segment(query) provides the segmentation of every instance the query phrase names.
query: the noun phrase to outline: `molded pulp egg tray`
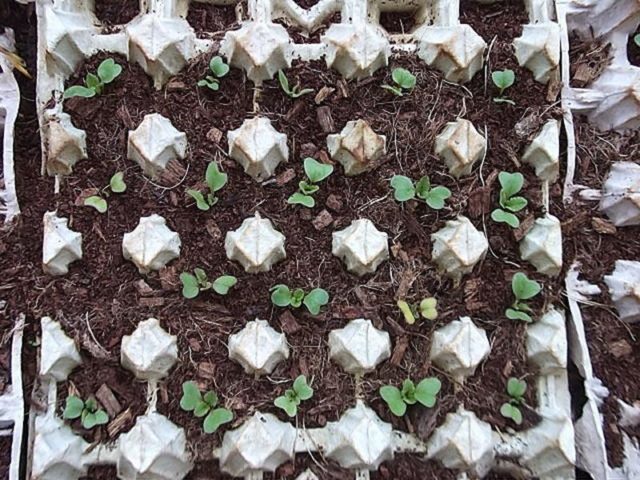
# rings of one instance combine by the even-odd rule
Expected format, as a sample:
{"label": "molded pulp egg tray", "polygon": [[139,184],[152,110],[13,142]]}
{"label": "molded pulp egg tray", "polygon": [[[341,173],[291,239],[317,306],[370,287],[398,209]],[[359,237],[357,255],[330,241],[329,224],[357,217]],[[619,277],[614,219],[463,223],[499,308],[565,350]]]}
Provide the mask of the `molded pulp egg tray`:
{"label": "molded pulp egg tray", "polygon": [[[548,306],[543,316],[527,326],[526,354],[539,376],[528,383],[536,392],[540,423],[527,431],[497,431],[462,405],[456,406],[426,440],[394,428],[358,397],[338,420],[320,428],[306,428],[258,411],[237,426],[226,431],[213,455],[222,471],[236,478],[258,479],[299,455],[322,455],[364,479],[397,454],[404,453],[436,461],[462,478],[480,478],[497,471],[519,478],[575,479],[576,466],[598,479],[640,476],[639,448],[627,437],[623,467],[610,469],[599,407],[607,388],[593,375],[581,313],[581,303],[598,288],[578,279],[582,266],[575,264],[566,278],[569,311],[560,304]],[[601,209],[618,227],[640,223],[640,166],[627,161],[615,164],[600,192],[587,191],[572,183],[577,166],[572,113],[585,114],[600,130],[640,128],[640,68],[629,65],[626,52],[627,39],[640,23],[640,3],[630,0],[525,0],[529,21],[514,44],[517,59],[541,83],[562,81],[563,125],[554,120],[546,122],[523,156],[541,180],[544,211],[520,243],[521,256],[544,275],[558,275],[562,266],[561,223],[550,210],[549,191],[564,172],[564,201],[570,204],[577,194],[599,200]],[[369,77],[397,53],[411,54],[443,73],[447,81],[463,83],[484,72],[484,56],[489,45],[468,26],[460,23],[457,0],[321,0],[307,11],[291,0],[250,0],[236,9],[241,28],[226,32],[218,52],[257,86],[298,61],[323,60],[347,79]],[[184,429],[157,411],[158,386],[178,360],[178,342],[154,318],[144,319],[121,340],[121,365],[148,385],[148,408],[132,429],[111,441],[90,445],[64,422],[57,410],[59,386],[82,361],[78,348],[58,321],[42,317],[36,396],[47,409],[30,409],[26,446],[22,445],[21,323],[17,321],[13,336],[11,384],[0,398],[0,426],[13,434],[10,480],[18,480],[22,448],[27,449],[27,478],[78,480],[93,465],[115,465],[121,479],[182,479],[195,466]],[[75,127],[61,106],[65,82],[85,59],[101,51],[123,55],[147,72],[159,90],[193,58],[219,46],[211,40],[197,38],[186,19],[189,0],[140,0],[140,14],[116,32],[106,34],[93,12],[93,0],[37,0],[38,38],[37,107],[42,137],[42,174],[62,178],[79,161],[87,158],[86,133]],[[392,354],[390,335],[365,318],[352,320],[328,336],[331,359],[359,382]],[[434,331],[430,360],[462,383],[491,352],[486,333],[470,317],[463,316]],[[228,134],[231,155],[257,180],[267,180],[287,154],[287,137],[258,115]],[[266,374],[290,356],[286,337],[263,320],[254,320],[228,338],[229,357],[241,364],[248,376]],[[167,118],[149,114],[129,137],[129,154],[150,178],[166,167],[167,156],[184,157],[190,132],[178,132]],[[228,257],[241,263],[247,271],[263,272],[284,256],[284,236],[257,213],[228,235],[225,245]],[[180,254],[180,239],[160,215],[150,215],[123,238],[123,252],[142,272],[157,270]],[[434,235],[434,243],[446,252],[433,260],[454,279],[468,273],[488,249],[486,236],[462,215]],[[344,259],[347,269],[359,275],[373,272],[388,256],[388,239],[365,217],[334,236],[334,253]],[[569,88],[569,30],[602,34],[614,47],[613,61],[588,89]],[[1,64],[0,103],[4,133],[2,211],[7,223],[20,213],[15,188],[12,145],[19,93],[9,62]],[[51,211],[44,214],[43,267],[50,275],[65,275],[71,262],[82,259],[82,235],[68,227],[68,220]],[[451,122],[441,137],[441,153],[450,172],[461,174],[483,156],[487,141],[467,121]],[[621,320],[640,321],[640,262],[622,258],[606,279]],[[331,155],[355,174],[360,160],[348,148],[348,136],[358,135],[383,150],[384,138],[356,118],[340,133],[326,139]],[[573,422],[567,368],[569,353],[585,381],[587,401],[580,418]],[[389,34],[379,25],[380,12],[415,10],[416,24],[409,34]],[[318,43],[295,44],[277,18],[308,32],[325,24],[338,11],[342,22],[330,24]],[[628,398],[624,420],[631,426],[640,422],[638,407]],[[318,478],[310,469],[297,478]],[[10,50],[12,39],[6,35],[0,39]],[[206,2],[229,6],[234,0]],[[462,153],[452,151],[463,142]],[[56,190],[65,186],[56,180]]]}

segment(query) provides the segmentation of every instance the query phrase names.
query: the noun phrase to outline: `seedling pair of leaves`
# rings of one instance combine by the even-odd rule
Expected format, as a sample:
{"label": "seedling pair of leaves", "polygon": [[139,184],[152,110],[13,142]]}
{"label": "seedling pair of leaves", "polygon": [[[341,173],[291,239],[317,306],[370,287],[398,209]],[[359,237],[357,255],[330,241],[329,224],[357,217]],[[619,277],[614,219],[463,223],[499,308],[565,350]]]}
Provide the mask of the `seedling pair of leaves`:
{"label": "seedling pair of leaves", "polygon": [[508,103],[512,105],[516,105],[514,101],[504,96],[505,90],[512,86],[515,81],[515,74],[511,69],[507,69],[502,71],[494,71],[491,76],[494,84],[499,90],[499,95],[492,100],[497,103]]}
{"label": "seedling pair of leaves", "polygon": [[301,402],[312,398],[314,391],[307,383],[306,377],[304,375],[300,375],[294,380],[292,389],[287,389],[284,395],[277,397],[274,401],[275,406],[285,411],[289,417],[294,417],[297,413],[297,408]]}
{"label": "seedling pair of leaves", "polygon": [[524,404],[524,396],[527,386],[525,381],[512,377],[507,381],[507,393],[510,398],[509,402],[505,402],[500,408],[500,412],[503,416],[512,420],[519,426],[522,422],[523,418],[522,413],[519,407]]}
{"label": "seedling pair of leaves", "polygon": [[532,311],[528,304],[524,301],[532,298],[539,294],[541,287],[537,281],[529,279],[523,272],[517,272],[512,279],[512,290],[515,300],[511,307],[506,309],[505,313],[508,318],[514,320],[521,320],[529,323],[533,321],[529,313]]}
{"label": "seedling pair of leaves", "polygon": [[397,306],[401,311],[407,324],[414,324],[418,315],[420,315],[424,318],[432,321],[436,319],[438,315],[437,308],[437,300],[433,297],[429,297],[422,300],[418,306],[408,304],[405,300],[397,300]]}
{"label": "seedling pair of leaves", "polygon": [[99,408],[96,399],[90,398],[85,401],[74,395],[67,396],[65,408],[63,412],[63,418],[71,420],[80,418],[83,428],[90,430],[96,426],[108,423],[109,419],[108,414],[103,410]]}
{"label": "seedling pair of leaves", "polygon": [[200,418],[205,417],[203,423],[203,429],[205,433],[210,434],[215,432],[221,426],[233,420],[233,412],[225,408],[220,407],[216,408],[219,401],[217,394],[213,391],[209,391],[202,395],[196,384],[192,381],[187,381],[182,385],[183,395],[180,401],[180,406],[184,411],[193,412],[194,416]]}
{"label": "seedling pair of leaves", "polygon": [[418,180],[416,184],[408,177],[401,175],[395,175],[391,180],[391,186],[394,190],[394,198],[400,202],[405,202],[415,198],[416,196],[421,200],[425,201],[430,208],[437,210],[443,209],[446,200],[451,196],[451,191],[447,188],[443,186],[432,186],[428,176],[424,176]]}
{"label": "seedling pair of leaves", "polygon": [[312,195],[316,193],[319,189],[318,183],[324,180],[333,173],[334,167],[331,165],[321,163],[310,157],[306,157],[303,162],[303,167],[307,178],[299,182],[299,191],[290,196],[287,201],[290,204],[299,204],[312,209],[315,205],[315,200]]}
{"label": "seedling pair of leaves", "polygon": [[382,88],[387,90],[397,96],[402,96],[406,93],[411,93],[416,84],[416,77],[409,71],[403,68],[395,68],[392,72],[392,78],[394,85],[383,84]]}
{"label": "seedling pair of leaves", "polygon": [[218,202],[218,198],[214,194],[226,185],[229,176],[225,173],[220,171],[217,164],[214,162],[210,162],[207,167],[205,175],[205,181],[209,190],[206,197],[204,195],[201,191],[193,189],[188,189],[186,193],[192,197],[196,202],[197,208],[203,211],[207,211]]}
{"label": "seedling pair of leaves", "polygon": [[285,74],[282,70],[278,70],[278,79],[281,87],[285,94],[291,98],[295,99],[300,97],[306,94],[313,93],[314,89],[306,88],[302,89],[300,85],[296,84],[294,87],[290,87],[289,81]]}
{"label": "seedling pair of leaves", "polygon": [[229,67],[220,56],[215,56],[210,60],[209,67],[212,75],[208,75],[203,79],[199,80],[197,84],[200,87],[206,87],[214,91],[219,91],[220,81],[219,79],[227,75],[230,69]]}
{"label": "seedling pair of leaves", "polygon": [[271,300],[273,304],[279,307],[289,307],[298,308],[303,304],[312,315],[318,315],[321,308],[329,302],[329,295],[323,288],[316,288],[307,293],[303,289],[299,288],[292,290],[286,285],[282,284],[278,284],[271,288]]}
{"label": "seedling pair of leaves", "polygon": [[68,88],[64,91],[63,98],[66,99],[74,97],[79,97],[90,98],[102,94],[105,86],[115,80],[122,73],[122,67],[111,58],[108,58],[101,62],[97,70],[97,75],[93,73],[87,73],[84,80],[84,85],[75,85]]}
{"label": "seedling pair of leaves", "polygon": [[640,48],[640,34],[636,34],[633,38],[634,42],[636,45],[636,46]]}
{"label": "seedling pair of leaves", "polygon": [[432,408],[436,403],[436,397],[441,388],[441,383],[437,377],[430,377],[422,380],[416,385],[409,379],[404,380],[401,390],[394,386],[384,386],[380,388],[380,394],[382,398],[387,404],[391,412],[395,415],[401,417],[406,413],[407,405],[412,405],[418,402],[428,408]]}
{"label": "seedling pair of leaves", "polygon": [[515,195],[522,190],[524,182],[524,178],[522,174],[518,173],[500,172],[498,177],[501,188],[499,196],[499,203],[502,208],[498,208],[492,211],[491,217],[495,222],[507,224],[513,228],[517,228],[520,224],[518,217],[510,212],[518,212],[527,206],[528,202],[524,197]]}
{"label": "seedling pair of leaves", "polygon": [[186,272],[180,273],[180,279],[183,286],[182,293],[185,298],[190,299],[196,298],[201,292],[213,289],[218,295],[226,295],[232,287],[237,284],[237,278],[229,275],[223,275],[210,282],[205,271],[200,268],[195,268],[193,274]]}
{"label": "seedling pair of leaves", "polygon": [[127,186],[124,180],[124,176],[123,172],[116,172],[111,178],[108,186],[104,187],[101,192],[101,195],[93,195],[86,198],[83,203],[86,206],[94,207],[99,213],[105,213],[109,207],[107,201],[102,195],[108,195],[108,191],[118,194],[126,191]]}

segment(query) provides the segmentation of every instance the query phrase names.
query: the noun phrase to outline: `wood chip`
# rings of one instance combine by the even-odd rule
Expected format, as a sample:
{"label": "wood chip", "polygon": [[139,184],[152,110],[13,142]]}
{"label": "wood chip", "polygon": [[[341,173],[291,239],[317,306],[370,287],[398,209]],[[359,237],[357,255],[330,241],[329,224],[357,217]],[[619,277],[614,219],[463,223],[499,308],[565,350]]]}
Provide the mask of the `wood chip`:
{"label": "wood chip", "polygon": [[215,221],[212,219],[208,219],[205,223],[205,228],[212,239],[217,241],[218,240],[222,238],[222,232]]}
{"label": "wood chip", "polygon": [[317,119],[324,133],[331,133],[335,131],[335,125],[334,121],[332,117],[331,108],[328,106],[320,106],[316,111]]}
{"label": "wood chip", "polygon": [[109,354],[104,348],[97,344],[89,334],[83,333],[80,337],[80,342],[83,348],[85,348],[94,358],[101,359],[105,360],[110,358]]}
{"label": "wood chip", "polygon": [[487,308],[487,304],[481,301],[483,285],[482,279],[478,278],[470,279],[465,282],[463,286],[466,309],[471,312],[482,310]]}
{"label": "wood chip", "polygon": [[182,163],[177,159],[171,159],[167,164],[164,171],[162,173],[159,178],[159,184],[166,186],[173,186],[178,184],[183,178],[185,174],[186,170]]}
{"label": "wood chip", "polygon": [[405,299],[413,283],[417,277],[413,269],[409,268],[405,268],[400,274],[400,279],[398,288],[396,292],[395,298],[396,300]]}
{"label": "wood chip", "polygon": [[134,130],[137,126],[133,120],[127,107],[125,102],[116,110],[116,116],[123,124],[127,130]]}
{"label": "wood chip", "polygon": [[400,336],[405,335],[406,333],[405,329],[397,322],[392,318],[387,316],[385,320],[388,324],[395,335]]}
{"label": "wood chip", "polygon": [[331,214],[324,208],[316,217],[312,222],[315,229],[319,231],[329,226],[333,222],[333,218]]}
{"label": "wood chip", "polygon": [[557,68],[555,71],[551,73],[550,79],[548,83],[546,97],[547,102],[552,103],[556,102],[562,88],[562,83],[559,71]]}
{"label": "wood chip", "polygon": [[300,155],[303,157],[315,157],[316,151],[317,153],[318,148],[314,143],[308,142],[303,144],[300,147]]}
{"label": "wood chip", "polygon": [[343,206],[343,202],[342,197],[339,196],[332,193],[328,195],[326,202],[326,206],[330,209],[336,212],[338,212],[342,210]]}
{"label": "wood chip", "polygon": [[605,219],[597,217],[593,217],[591,221],[592,226],[597,233],[604,234],[608,234],[613,235],[617,233],[617,229],[612,223]]}
{"label": "wood chip", "polygon": [[133,418],[130,407],[127,409],[111,421],[107,426],[107,432],[110,438],[115,437],[127,424],[133,420]]}
{"label": "wood chip", "polygon": [[305,105],[303,100],[299,99],[295,101],[293,105],[285,115],[284,118],[288,123],[292,120],[304,110]]}
{"label": "wood chip", "polygon": [[197,364],[197,376],[204,379],[215,380],[215,374],[216,368],[215,364],[208,362],[201,362]]}
{"label": "wood chip", "polygon": [[327,86],[323,86],[318,92],[315,96],[314,100],[317,105],[319,105],[325,100],[334,92],[335,92],[335,88],[329,87]]}
{"label": "wood chip", "polygon": [[172,266],[162,268],[159,272],[159,277],[161,284],[162,288],[169,291],[177,289],[179,283],[179,277],[175,267]]}
{"label": "wood chip", "polygon": [[103,383],[99,388],[95,395],[98,400],[107,412],[110,418],[114,418],[122,411],[122,407],[120,403],[115,396],[112,391],[107,385]]}
{"label": "wood chip", "polygon": [[165,299],[161,297],[157,297],[143,298],[145,297],[138,299],[138,304],[141,306],[150,308],[154,308],[162,306],[165,304]]}
{"label": "wood chip", "polygon": [[286,310],[279,316],[279,320],[281,328],[286,334],[294,334],[298,332],[301,328],[301,327],[297,320],[294,316],[290,311]]}
{"label": "wood chip", "polygon": [[409,344],[409,338],[405,335],[398,338],[395,345],[392,356],[391,355],[390,363],[396,367],[400,365],[402,361]]}
{"label": "wood chip", "polygon": [[206,134],[206,138],[210,141],[216,144],[219,144],[223,136],[223,132],[217,128],[216,127],[212,127]]}
{"label": "wood chip", "polygon": [[513,235],[516,242],[518,242],[524,238],[524,237],[534,224],[535,222],[535,216],[532,214],[530,214],[522,221],[518,227],[512,230]]}
{"label": "wood chip", "polygon": [[187,85],[183,82],[175,79],[171,79],[166,85],[166,90],[171,92],[172,91],[179,91],[187,89]]}
{"label": "wood chip", "polygon": [[155,292],[147,283],[145,280],[141,279],[135,283],[136,292],[137,291],[140,296],[144,297],[153,296]]}
{"label": "wood chip", "polygon": [[345,79],[341,78],[337,81],[337,86],[340,93],[343,98],[348,98],[349,96],[349,92],[348,85]]}
{"label": "wood chip", "polygon": [[632,353],[632,347],[625,339],[613,342],[609,347],[609,350],[615,358],[619,358],[627,356]]}
{"label": "wood chip", "polygon": [[287,169],[276,177],[276,183],[278,186],[282,186],[288,183],[295,178],[296,174],[295,175],[295,170],[291,168]]}
{"label": "wood chip", "polygon": [[188,341],[190,349],[195,352],[200,352],[202,349],[201,344],[197,339],[193,338],[189,338]]}

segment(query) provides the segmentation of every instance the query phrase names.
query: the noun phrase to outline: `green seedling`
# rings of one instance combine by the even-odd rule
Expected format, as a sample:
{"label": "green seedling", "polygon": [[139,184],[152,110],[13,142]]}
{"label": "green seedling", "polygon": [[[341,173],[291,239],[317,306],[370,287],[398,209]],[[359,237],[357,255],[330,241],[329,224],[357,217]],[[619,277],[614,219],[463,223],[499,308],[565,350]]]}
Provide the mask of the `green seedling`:
{"label": "green seedling", "polygon": [[306,377],[304,375],[300,375],[294,380],[292,389],[287,389],[284,395],[277,397],[274,401],[275,406],[285,411],[289,417],[294,417],[297,412],[297,408],[301,402],[312,398],[314,391],[307,383]]}
{"label": "green seedling", "polygon": [[398,96],[402,96],[406,93],[411,93],[416,84],[416,77],[409,71],[403,68],[395,68],[392,72],[392,78],[394,85],[383,84],[382,88],[387,90]]}
{"label": "green seedling", "polygon": [[281,87],[285,94],[291,98],[298,98],[306,94],[313,93],[314,90],[309,88],[301,89],[300,85],[296,84],[294,87],[290,88],[289,81],[285,74],[282,70],[278,70],[278,79]]}
{"label": "green seedling", "polygon": [[510,398],[509,402],[505,402],[500,408],[500,412],[503,416],[512,420],[519,426],[523,421],[522,413],[519,407],[524,404],[524,396],[527,386],[525,381],[512,377],[508,379],[507,386],[507,393]]}
{"label": "green seedling", "polygon": [[324,180],[333,173],[334,167],[331,165],[321,163],[310,157],[306,157],[303,162],[303,166],[306,175],[306,179],[299,182],[299,190],[288,198],[287,203],[292,204],[299,204],[312,209],[315,205],[315,200],[312,195],[316,193],[319,189],[318,183]]}
{"label": "green seedling", "polygon": [[402,313],[407,324],[414,324],[418,315],[419,315],[428,320],[434,320],[438,317],[437,306],[437,300],[432,297],[424,298],[418,305],[411,305],[407,302],[403,300],[398,300],[397,305]]}
{"label": "green seedling", "polygon": [[124,180],[124,176],[123,172],[116,172],[111,178],[108,186],[106,186],[101,190],[99,195],[92,195],[83,200],[83,205],[93,207],[100,213],[104,213],[108,210],[108,205],[107,201],[104,197],[109,195],[109,192],[118,194],[126,191],[127,186]]}
{"label": "green seedling", "polygon": [[183,296],[188,299],[196,298],[201,292],[213,289],[218,295],[226,295],[232,287],[237,284],[237,278],[229,275],[223,275],[216,278],[213,282],[209,281],[206,272],[200,268],[195,268],[193,274],[186,272],[180,273],[180,279],[183,286],[182,291]]}
{"label": "green seedling", "polygon": [[491,77],[494,84],[499,90],[498,96],[493,98],[493,101],[497,103],[508,103],[512,105],[516,105],[514,101],[504,96],[505,90],[512,86],[515,82],[515,73],[509,69],[504,70],[492,72]]}
{"label": "green seedling", "polygon": [[220,86],[220,78],[226,76],[230,69],[229,67],[220,56],[215,56],[210,60],[209,67],[212,75],[207,75],[205,78],[198,81],[197,84],[200,87],[206,87],[214,91],[218,91]]}
{"label": "green seedling", "polygon": [[223,425],[233,420],[234,416],[232,411],[228,409],[220,407],[216,408],[219,401],[217,394],[213,391],[207,391],[203,396],[194,381],[187,381],[182,384],[183,395],[180,401],[180,406],[184,411],[193,412],[194,416],[200,418],[205,417],[203,423],[203,429],[205,433],[210,434],[215,432]]}
{"label": "green seedling", "polygon": [[636,34],[633,38],[633,40],[636,46],[640,47],[640,33],[638,34]]}
{"label": "green seedling", "polygon": [[524,178],[522,174],[518,173],[500,172],[498,177],[501,187],[499,198],[499,203],[502,208],[498,208],[492,211],[491,218],[498,223],[505,223],[513,228],[517,228],[520,224],[518,217],[510,212],[518,212],[527,206],[528,202],[524,197],[515,195],[522,190],[524,182]]}
{"label": "green seedling", "polygon": [[425,202],[431,208],[437,210],[444,208],[445,202],[451,195],[451,191],[447,188],[443,186],[432,186],[428,176],[424,176],[415,183],[408,177],[401,175],[395,175],[391,180],[391,186],[394,190],[394,198],[400,202],[406,202],[416,197]]}
{"label": "green seedling", "polygon": [[215,162],[210,162],[207,167],[205,175],[205,181],[208,187],[209,191],[205,197],[201,191],[193,189],[189,189],[185,192],[196,201],[197,208],[203,211],[207,211],[218,202],[218,198],[214,194],[223,188],[226,184],[228,180],[228,175],[220,170]]}
{"label": "green seedling", "polygon": [[83,428],[89,430],[96,426],[106,424],[109,420],[109,416],[104,410],[100,409],[96,400],[92,398],[90,398],[84,401],[79,397],[74,395],[69,395],[66,400],[66,404],[63,413],[63,418],[71,420],[80,418]]}
{"label": "green seedling", "polygon": [[79,97],[90,98],[102,94],[105,86],[115,80],[122,73],[122,67],[111,58],[108,58],[101,62],[97,70],[97,75],[92,73],[87,73],[84,80],[84,85],[75,85],[68,88],[64,91],[63,98],[66,99],[74,97]]}
{"label": "green seedling", "polygon": [[402,389],[389,385],[381,387],[379,391],[382,398],[387,404],[391,412],[395,415],[401,417],[406,413],[407,405],[412,405],[418,402],[427,408],[431,408],[436,404],[437,396],[441,388],[441,383],[439,379],[435,377],[431,377],[421,380],[416,386],[411,379],[403,380]]}
{"label": "green seedling", "polygon": [[532,311],[528,304],[524,302],[538,295],[541,290],[541,286],[537,281],[529,279],[524,273],[518,272],[512,277],[512,291],[515,297],[515,300],[510,308],[507,308],[505,313],[508,319],[519,320],[527,322],[532,322],[532,318],[528,313]]}
{"label": "green seedling", "polygon": [[316,288],[307,293],[303,289],[299,288],[292,290],[286,285],[282,284],[274,285],[271,289],[271,300],[273,304],[279,307],[288,307],[299,308],[303,303],[311,314],[318,315],[321,308],[329,302],[329,295],[323,288]]}

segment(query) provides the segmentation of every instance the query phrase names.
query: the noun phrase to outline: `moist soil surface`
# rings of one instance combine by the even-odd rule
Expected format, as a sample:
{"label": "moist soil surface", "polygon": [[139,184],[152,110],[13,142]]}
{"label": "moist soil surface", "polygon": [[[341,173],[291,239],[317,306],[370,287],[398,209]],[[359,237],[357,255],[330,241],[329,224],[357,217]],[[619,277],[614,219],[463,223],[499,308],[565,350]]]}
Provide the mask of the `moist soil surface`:
{"label": "moist soil surface", "polygon": [[196,2],[194,1],[190,2],[188,11],[187,20],[195,31],[198,38],[204,38],[217,40],[221,40],[225,32],[234,29],[238,27],[238,12],[243,20],[247,18],[247,0],[243,0],[234,5],[216,5]]}
{"label": "moist soil surface", "polygon": [[[0,242],[7,260],[0,265],[9,320],[22,311],[27,315],[24,352],[25,392],[31,390],[35,376],[35,348],[41,316],[49,315],[62,323],[66,332],[78,342],[84,362],[60,388],[60,410],[72,384],[85,399],[106,384],[133,419],[144,412],[146,387],[119,366],[120,341],[143,319],[157,317],[166,330],[178,336],[180,361],[160,388],[157,409],[186,430],[198,463],[189,478],[224,478],[210,453],[223,434],[203,435],[200,422],[179,409],[182,382],[191,379],[217,391],[223,403],[235,413],[234,428],[258,409],[288,420],[272,403],[300,372],[309,376],[316,393],[300,407],[297,423],[314,428],[336,420],[360,396],[387,422],[425,438],[461,403],[495,428],[506,431],[516,426],[499,415],[508,376],[525,378],[529,385],[522,429],[536,424],[535,373],[525,362],[524,324],[505,319],[503,310],[511,303],[510,276],[520,270],[544,284],[543,296],[531,304],[538,315],[547,305],[561,303],[561,282],[538,276],[531,266],[521,261],[513,231],[492,222],[488,215],[497,202],[497,172],[521,170],[526,179],[524,193],[530,205],[520,216],[522,220],[541,214],[540,184],[528,167],[519,168],[519,155],[547,118],[558,118],[558,109],[548,101],[546,87],[534,82],[529,72],[519,68],[509,45],[525,21],[510,3],[500,9],[463,3],[464,21],[472,24],[488,43],[497,35],[490,60],[493,69],[513,68],[519,87],[508,93],[517,105],[496,104],[481,72],[466,86],[455,86],[414,58],[393,57],[390,67],[402,66],[415,72],[419,83],[412,94],[398,99],[379,86],[391,82],[388,68],[361,82],[345,82],[319,62],[295,65],[287,75],[317,92],[325,85],[336,90],[321,103],[330,110],[334,126],[322,131],[313,94],[294,101],[283,95],[276,81],[267,82],[256,96],[260,114],[271,119],[276,129],[289,135],[290,161],[279,167],[277,180],[258,185],[227,157],[226,133],[253,115],[254,86],[233,68],[216,93],[194,87],[206,72],[208,58],[197,59],[160,91],[155,91],[143,70],[117,57],[124,73],[98,98],[66,100],[65,108],[76,127],[86,130],[89,159],[79,162],[55,196],[52,179],[40,177],[40,147],[32,81],[20,79],[23,98],[16,136],[16,165],[22,216],[1,233]],[[285,203],[303,177],[300,159],[310,155],[327,162],[326,134],[339,132],[348,120],[366,119],[376,132],[387,136],[387,153],[374,171],[347,179],[339,165],[316,195],[317,208],[309,210]],[[177,129],[188,133],[189,149],[184,177],[162,188],[149,181],[126,155],[127,132],[137,127],[147,113],[166,115]],[[428,361],[432,331],[466,314],[487,331],[493,352],[464,385],[454,388],[454,381]],[[328,360],[327,333],[362,316],[391,334],[394,357],[358,383]],[[491,249],[484,261],[457,286],[437,273],[430,259],[432,233],[459,214],[469,216],[478,228],[486,229]],[[247,275],[224,255],[224,236],[257,210],[287,236],[287,259],[263,275]],[[257,317],[286,332],[292,355],[270,375],[255,381],[227,358],[226,339]],[[182,239],[181,257],[162,272],[143,276],[121,254],[122,235],[136,227],[140,217],[159,213]],[[342,263],[331,255],[331,235],[362,216],[389,234],[392,255],[374,274],[360,279],[346,272]],[[456,181],[432,150],[435,136],[458,115],[468,119],[489,137],[487,157],[472,175]],[[57,279],[41,274],[42,213],[56,208],[72,229],[83,233],[83,260],[72,265],[69,275]],[[444,384],[435,409],[412,407],[403,419],[392,416],[378,395],[379,386],[436,375]],[[448,186],[454,195],[440,212],[419,203],[397,204],[390,193],[389,180],[394,173],[417,178],[427,173],[434,184]],[[269,301],[269,288],[278,282],[307,289],[320,286],[331,294],[331,303],[317,316],[275,308]],[[206,292],[192,302],[181,297],[178,274],[202,266],[212,278],[224,273],[238,276],[238,285],[225,297]],[[229,185],[219,192],[220,202],[209,212],[198,211],[184,191],[200,184],[209,161],[218,161],[229,175]],[[451,472],[411,455],[399,455],[372,476],[379,478],[452,478]],[[439,320],[406,325],[394,304],[399,297],[415,303],[430,295],[438,299]],[[89,188],[103,189],[115,171],[123,171],[128,188],[124,195],[109,195],[106,215],[79,204]],[[304,455],[276,471],[275,478],[293,478],[310,465],[323,478],[348,478],[352,474],[315,456],[320,466]],[[75,84],[107,56],[102,53],[82,64],[67,84]],[[108,436],[103,426],[87,433],[71,425],[88,440],[104,440]],[[562,216],[560,189],[551,189],[552,213]],[[312,221],[326,208],[331,223],[318,231]],[[112,469],[97,468],[88,478],[113,478]],[[23,51],[33,72],[33,52]],[[132,419],[118,433],[126,432],[134,424]],[[473,16],[490,13],[484,22]]]}
{"label": "moist soil surface", "polygon": [[117,26],[123,25],[129,22],[140,13],[140,4],[138,0],[95,0],[95,14],[97,18],[103,25],[106,31],[105,33],[117,30]]}
{"label": "moist soil surface", "polygon": [[612,59],[612,47],[610,43],[606,43],[602,38],[582,38],[575,32],[570,35],[569,41],[570,45],[569,55],[570,59],[570,83],[572,87],[579,88],[586,88],[597,80],[610,63]]}
{"label": "moist soil surface", "polygon": [[[640,324],[627,324],[619,320],[603,277],[613,272],[616,260],[637,260],[640,249],[640,226],[615,228],[598,209],[598,202],[582,202],[578,200],[573,209],[573,218],[563,224],[563,235],[579,230],[580,236],[577,242],[565,240],[564,247],[566,254],[575,258],[581,265],[581,277],[600,287],[602,293],[591,298],[595,305],[581,305],[589,350],[595,374],[611,392],[603,408],[605,437],[607,444],[609,461],[612,466],[621,466],[624,458],[621,427],[617,425],[619,415],[617,403],[618,398],[629,404],[640,399],[640,373],[637,367],[640,357]],[[577,168],[575,183],[595,189],[600,189],[613,163],[617,161],[632,161],[637,163],[640,159],[640,136],[637,132],[624,135],[598,132],[580,117],[576,122]],[[627,434],[640,440],[639,432],[634,429],[625,429]]]}
{"label": "moist soil surface", "polygon": [[11,460],[11,454],[12,436],[10,435],[8,436],[0,436],[0,478],[5,479],[9,479],[9,471]]}

